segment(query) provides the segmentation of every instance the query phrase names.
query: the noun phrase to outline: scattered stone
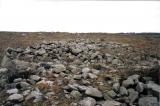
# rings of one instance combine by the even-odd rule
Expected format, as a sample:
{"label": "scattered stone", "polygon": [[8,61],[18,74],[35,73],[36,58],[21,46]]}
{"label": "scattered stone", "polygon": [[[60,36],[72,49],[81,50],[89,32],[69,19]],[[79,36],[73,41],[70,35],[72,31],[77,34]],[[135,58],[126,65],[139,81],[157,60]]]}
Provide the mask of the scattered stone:
{"label": "scattered stone", "polygon": [[38,75],[31,75],[30,78],[31,80],[38,81],[41,79]]}
{"label": "scattered stone", "polygon": [[137,101],[139,93],[133,89],[128,89],[129,94],[129,98],[130,102],[131,103],[135,102],[136,99]]}
{"label": "scattered stone", "polygon": [[120,87],[120,83],[114,83],[112,87],[115,92],[119,92]]}
{"label": "scattered stone", "polygon": [[23,99],[23,95],[19,94],[13,94],[9,96],[7,100],[9,101],[18,102],[22,102],[24,98]]}
{"label": "scattered stone", "polygon": [[87,90],[85,92],[85,94],[90,96],[97,97],[101,98],[102,97],[102,93],[96,88],[91,87],[87,88]]}
{"label": "scattered stone", "polygon": [[128,79],[123,81],[122,84],[122,86],[126,87],[126,88],[130,86],[134,85],[134,83],[133,79],[129,78]]}
{"label": "scattered stone", "polygon": [[136,88],[137,91],[141,93],[142,91],[143,93],[144,88],[144,84],[142,82],[138,82]]}
{"label": "scattered stone", "polygon": [[18,93],[18,89],[16,88],[8,90],[7,89],[7,93],[10,94],[17,94]]}
{"label": "scattered stone", "polygon": [[96,79],[98,77],[94,74],[90,73],[88,73],[89,78],[94,79]]}
{"label": "scattered stone", "polygon": [[80,106],[95,106],[96,104],[96,100],[90,97],[87,97],[85,98],[81,101],[79,103]]}
{"label": "scattered stone", "polygon": [[108,91],[107,94],[112,98],[114,98],[118,95],[112,90]]}
{"label": "scattered stone", "polygon": [[101,105],[104,106],[121,106],[121,103],[120,102],[107,100],[108,101],[106,101]]}
{"label": "scattered stone", "polygon": [[54,70],[53,68],[54,72],[58,73],[62,72],[66,70],[66,67],[62,64],[58,64],[54,65]]}
{"label": "scattered stone", "polygon": [[78,91],[74,90],[69,94],[75,99],[81,99],[79,98],[83,95]]}
{"label": "scattered stone", "polygon": [[126,88],[124,87],[120,87],[120,95],[124,96],[129,94],[128,93],[128,92]]}
{"label": "scattered stone", "polygon": [[158,101],[156,97],[143,97],[139,99],[138,104],[140,106],[159,106],[159,105]]}

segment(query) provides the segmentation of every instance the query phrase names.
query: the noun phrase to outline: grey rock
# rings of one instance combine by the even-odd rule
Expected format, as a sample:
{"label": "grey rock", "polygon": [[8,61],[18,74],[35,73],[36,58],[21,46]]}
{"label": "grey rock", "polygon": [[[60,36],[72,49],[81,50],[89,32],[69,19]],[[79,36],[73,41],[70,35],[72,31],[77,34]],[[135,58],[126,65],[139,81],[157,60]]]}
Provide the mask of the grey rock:
{"label": "grey rock", "polygon": [[83,95],[78,91],[75,90],[71,91],[70,95],[75,99],[81,99],[79,98]]}
{"label": "grey rock", "polygon": [[14,94],[10,95],[7,99],[9,101],[11,101],[22,102],[24,98],[23,99],[23,95],[19,94]]}
{"label": "grey rock", "polygon": [[82,77],[82,75],[75,75],[72,77],[76,80],[80,80]]}
{"label": "grey rock", "polygon": [[17,78],[16,80],[15,78],[13,82],[15,83],[20,82],[24,79],[20,78]]}
{"label": "grey rock", "polygon": [[122,84],[122,86],[126,87],[126,88],[130,86],[134,85],[134,83],[133,79],[129,78],[128,79],[123,81]]}
{"label": "grey rock", "polygon": [[31,85],[29,83],[25,82],[21,82],[19,83],[22,89],[26,89],[31,88]]}
{"label": "grey rock", "polygon": [[108,101],[106,101],[101,105],[104,106],[121,106],[121,103],[116,101],[106,100]]}
{"label": "grey rock", "polygon": [[139,95],[139,93],[133,89],[128,89],[129,95],[129,97],[128,97],[130,101],[130,103],[136,102],[134,101],[137,100]]}
{"label": "grey rock", "polygon": [[31,80],[38,81],[42,78],[37,75],[31,75],[30,78]]}
{"label": "grey rock", "polygon": [[150,90],[151,90],[152,94],[158,97],[159,97],[160,91],[160,85],[156,84],[155,83],[150,81],[147,85],[147,89]]}
{"label": "grey rock", "polygon": [[31,91],[30,90],[26,90],[23,92],[23,96],[27,96]]}
{"label": "grey rock", "polygon": [[159,106],[159,105],[158,101],[156,97],[143,97],[139,99],[138,104],[140,106]]}
{"label": "grey rock", "polygon": [[100,70],[92,69],[91,72],[96,75],[98,75],[100,72]]}
{"label": "grey rock", "polygon": [[140,75],[134,74],[136,75],[129,76],[128,79],[132,79],[136,85],[139,81]]}
{"label": "grey rock", "polygon": [[79,105],[82,106],[95,106],[96,104],[96,100],[90,97],[87,97],[85,98],[79,102]]}
{"label": "grey rock", "polygon": [[108,91],[107,94],[112,98],[114,98],[118,95],[112,90]]}
{"label": "grey rock", "polygon": [[82,69],[82,73],[89,73],[91,71],[90,68],[86,68],[88,67]]}
{"label": "grey rock", "polygon": [[141,93],[142,91],[143,93],[144,88],[144,84],[142,82],[138,82],[136,88],[137,91]]}
{"label": "grey rock", "polygon": [[120,63],[121,62],[117,59],[113,59],[112,62],[113,65],[119,65]]}
{"label": "grey rock", "polygon": [[79,48],[75,48],[75,50],[73,47],[72,52],[73,54],[77,54],[81,52],[83,51]]}
{"label": "grey rock", "polygon": [[120,94],[121,96],[128,95],[128,92],[126,88],[122,86],[121,88],[120,86]]}
{"label": "grey rock", "polygon": [[3,74],[8,72],[8,69],[6,68],[0,68],[0,74]]}
{"label": "grey rock", "polygon": [[58,73],[62,72],[66,70],[66,67],[62,64],[58,64],[54,65],[54,70],[53,68],[54,72]]}
{"label": "grey rock", "polygon": [[88,73],[88,77],[92,79],[96,79],[98,77],[94,74],[90,73]]}
{"label": "grey rock", "polygon": [[120,87],[120,83],[114,83],[112,87],[115,92],[119,92]]}
{"label": "grey rock", "polygon": [[38,91],[33,91],[24,99],[27,101],[34,99],[33,102],[38,102],[43,100],[43,96],[42,93],[41,93]]}
{"label": "grey rock", "polygon": [[90,96],[97,97],[101,98],[102,97],[102,93],[96,88],[91,87],[87,88],[87,90],[85,92],[85,94]]}
{"label": "grey rock", "polygon": [[16,88],[12,89],[7,90],[7,93],[10,94],[17,94],[18,93],[18,89]]}

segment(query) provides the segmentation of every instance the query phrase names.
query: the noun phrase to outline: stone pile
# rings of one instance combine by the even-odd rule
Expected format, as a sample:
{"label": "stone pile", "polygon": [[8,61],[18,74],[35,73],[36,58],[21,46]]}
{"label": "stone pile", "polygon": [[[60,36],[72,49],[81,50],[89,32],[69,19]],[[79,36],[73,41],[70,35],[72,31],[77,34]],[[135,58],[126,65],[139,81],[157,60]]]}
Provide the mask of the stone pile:
{"label": "stone pile", "polygon": [[5,106],[15,106],[32,105],[35,103],[44,103],[44,105],[53,106],[62,106],[66,103],[71,106],[152,106],[152,104],[158,106],[159,97],[160,90],[160,86],[153,81],[150,77],[143,77],[139,75],[133,75],[124,80],[115,76],[109,75],[110,72],[111,74],[118,71],[112,67],[120,67],[125,65],[122,60],[118,56],[118,54],[111,54],[105,51],[101,51],[107,48],[111,50],[118,49],[122,49],[130,48],[130,46],[126,44],[115,43],[111,42],[107,43],[104,43],[98,40],[94,41],[90,40],[78,39],[80,40],[75,40],[52,42],[46,43],[46,42],[28,47],[24,49],[20,48],[15,49],[13,48],[7,48],[6,53],[2,61],[0,71],[0,105]]}

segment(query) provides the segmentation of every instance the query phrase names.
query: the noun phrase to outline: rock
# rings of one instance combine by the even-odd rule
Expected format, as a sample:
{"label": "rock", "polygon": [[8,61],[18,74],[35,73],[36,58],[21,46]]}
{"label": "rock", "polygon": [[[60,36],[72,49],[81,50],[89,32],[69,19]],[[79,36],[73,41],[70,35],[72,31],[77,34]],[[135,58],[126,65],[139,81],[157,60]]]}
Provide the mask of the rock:
{"label": "rock", "polygon": [[120,87],[120,83],[114,83],[112,87],[115,92],[119,92]]}
{"label": "rock", "polygon": [[96,75],[98,75],[100,72],[100,70],[92,69],[91,72]]}
{"label": "rock", "polygon": [[96,104],[96,100],[90,97],[87,97],[85,98],[79,102],[79,105],[82,106],[95,106]]}
{"label": "rock", "polygon": [[137,100],[139,95],[139,93],[133,89],[128,89],[129,95],[129,97],[130,103],[136,102],[134,101]]}
{"label": "rock", "polygon": [[9,96],[7,100],[9,101],[18,102],[22,102],[24,98],[23,99],[23,95],[19,94],[13,94]]}
{"label": "rock", "polygon": [[0,68],[0,74],[2,74],[8,72],[8,69],[6,68]]}
{"label": "rock", "polygon": [[16,85],[19,86],[20,84],[20,88],[23,89],[27,89],[31,88],[31,85],[29,83],[25,82],[20,82],[20,83]]}
{"label": "rock", "polygon": [[38,102],[43,100],[43,98],[42,93],[41,93],[38,91],[32,91],[25,99],[26,101],[33,100],[33,102]]}
{"label": "rock", "polygon": [[41,79],[38,75],[31,75],[30,78],[31,80],[38,81]]}
{"label": "rock", "polygon": [[150,81],[147,85],[147,89],[150,90],[151,90],[152,94],[155,96],[159,97],[160,91],[160,85],[155,84],[155,83]]}
{"label": "rock", "polygon": [[46,53],[46,50],[41,48],[42,49],[40,49],[36,51],[35,52],[36,55],[42,55]]}
{"label": "rock", "polygon": [[7,68],[10,63],[11,65],[11,60],[6,54],[3,58],[1,63],[1,67],[3,67]]}
{"label": "rock", "polygon": [[128,79],[132,79],[136,85],[139,81],[140,75],[134,74],[136,75],[129,76]]}
{"label": "rock", "polygon": [[121,103],[116,101],[106,100],[108,101],[106,101],[101,105],[104,106],[121,106]]}
{"label": "rock", "polygon": [[27,96],[31,91],[30,90],[26,90],[23,92],[23,96]]}
{"label": "rock", "polygon": [[143,93],[144,88],[144,84],[142,82],[138,82],[136,88],[137,91],[141,93],[142,91]]}
{"label": "rock", "polygon": [[92,79],[96,79],[98,77],[94,74],[90,73],[88,73],[88,77]]}
{"label": "rock", "polygon": [[72,52],[73,54],[77,54],[81,52],[83,51],[79,48],[75,48],[75,50],[73,47]]}
{"label": "rock", "polygon": [[75,99],[81,99],[79,98],[83,95],[78,91],[75,90],[71,91],[70,95]]}
{"label": "rock", "polygon": [[90,69],[86,67],[87,68],[83,68],[82,71],[82,73],[89,73],[91,70]]}
{"label": "rock", "polygon": [[76,80],[80,80],[82,77],[82,75],[75,75],[72,77]]}
{"label": "rock", "polygon": [[126,88],[124,87],[120,87],[120,95],[123,96],[128,95],[128,92]]}
{"label": "rock", "polygon": [[102,97],[102,93],[96,88],[91,87],[87,88],[87,90],[85,92],[85,94],[90,96],[97,97],[101,98]]}
{"label": "rock", "polygon": [[119,65],[120,61],[117,59],[113,59],[112,62],[113,65]]}
{"label": "rock", "polygon": [[112,90],[108,91],[107,94],[112,98],[114,98],[118,95]]}
{"label": "rock", "polygon": [[55,95],[55,92],[50,92],[46,93],[47,98],[48,97],[52,97],[51,96]]}
{"label": "rock", "polygon": [[58,73],[62,72],[66,70],[66,67],[62,64],[58,64],[54,65],[54,70],[53,68],[54,72]]}
{"label": "rock", "polygon": [[133,79],[129,78],[128,79],[123,81],[122,84],[122,86],[126,87],[126,88],[130,86],[134,85],[134,83]]}
{"label": "rock", "polygon": [[7,93],[10,94],[17,94],[18,93],[18,89],[16,87],[15,89],[11,89],[7,90]]}
{"label": "rock", "polygon": [[138,104],[140,106],[159,106],[159,105],[158,101],[156,97],[143,97],[139,99]]}
{"label": "rock", "polygon": [[20,78],[17,78],[16,80],[15,78],[13,82],[15,83],[20,82],[24,79]]}

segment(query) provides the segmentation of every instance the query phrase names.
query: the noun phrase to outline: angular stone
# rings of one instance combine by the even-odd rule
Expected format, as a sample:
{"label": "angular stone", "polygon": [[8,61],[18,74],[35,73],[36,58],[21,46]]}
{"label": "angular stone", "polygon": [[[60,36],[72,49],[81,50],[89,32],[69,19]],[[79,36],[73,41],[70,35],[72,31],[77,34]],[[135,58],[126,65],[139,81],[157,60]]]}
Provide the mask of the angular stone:
{"label": "angular stone", "polygon": [[140,106],[159,106],[159,105],[158,101],[156,97],[143,97],[139,99],[138,104]]}
{"label": "angular stone", "polygon": [[104,106],[121,106],[121,103],[116,101],[106,100],[108,101],[106,101],[101,105]]}
{"label": "angular stone", "polygon": [[126,88],[124,87],[120,87],[120,94],[121,96],[128,95],[128,92]]}
{"label": "angular stone", "polygon": [[78,91],[75,90],[71,91],[70,95],[75,99],[81,99],[79,98],[83,95]]}
{"label": "angular stone", "polygon": [[54,72],[58,73],[62,72],[66,70],[66,67],[62,64],[58,64],[54,65],[54,70],[53,68]]}
{"label": "angular stone", "polygon": [[130,103],[136,102],[134,101],[137,100],[139,95],[139,93],[133,89],[128,89],[129,95],[129,97],[128,97],[130,101]]}
{"label": "angular stone", "polygon": [[14,94],[18,93],[18,89],[16,87],[15,89],[11,89],[7,90],[7,93],[10,94]]}
{"label": "angular stone", "polygon": [[23,99],[23,95],[19,94],[13,94],[9,96],[7,100],[9,101],[22,102],[24,98]]}
{"label": "angular stone", "polygon": [[115,92],[119,92],[120,87],[120,83],[114,83],[112,87]]}
{"label": "angular stone", "polygon": [[112,90],[108,91],[107,94],[112,98],[114,98],[118,95]]}
{"label": "angular stone", "polygon": [[138,82],[136,88],[137,91],[141,93],[142,91],[143,93],[144,88],[144,84],[142,82]]}
{"label": "angular stone", "polygon": [[31,80],[38,81],[41,79],[38,75],[31,75],[30,78]]}
{"label": "angular stone", "polygon": [[96,104],[96,100],[90,97],[87,97],[85,98],[79,102],[79,105],[82,106],[95,106]]}
{"label": "angular stone", "polygon": [[152,94],[158,97],[159,97],[160,93],[160,85],[156,84],[153,82],[149,82],[147,85],[147,89],[152,91]]}
{"label": "angular stone", "polygon": [[123,81],[122,84],[122,86],[126,87],[126,88],[130,86],[134,85],[134,83],[133,79],[129,78],[128,79]]}
{"label": "angular stone", "polygon": [[102,93],[96,88],[91,87],[87,88],[87,90],[85,92],[85,94],[90,96],[97,97],[101,98],[102,97]]}

